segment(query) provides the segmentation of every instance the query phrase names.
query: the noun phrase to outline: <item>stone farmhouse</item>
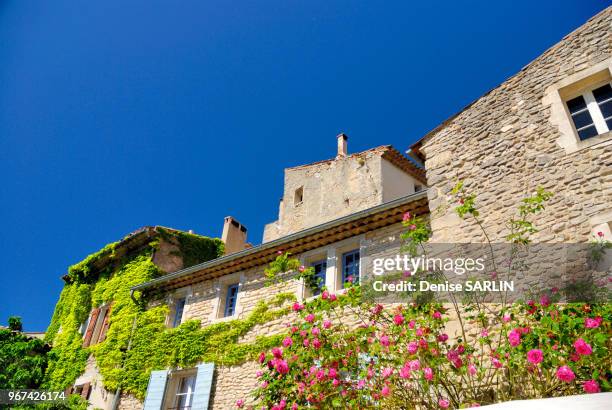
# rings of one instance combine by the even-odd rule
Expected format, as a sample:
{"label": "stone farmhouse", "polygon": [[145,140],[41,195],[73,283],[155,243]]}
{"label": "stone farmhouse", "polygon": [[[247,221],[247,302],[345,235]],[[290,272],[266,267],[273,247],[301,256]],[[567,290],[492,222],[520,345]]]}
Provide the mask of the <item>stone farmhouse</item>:
{"label": "stone farmhouse", "polygon": [[[406,156],[391,146],[382,146],[349,155],[347,136],[339,134],[335,158],[285,170],[284,189],[277,220],[265,226],[262,244],[253,247],[246,242],[247,229],[231,216],[225,219],[222,237],[225,247],[225,255],[181,269],[166,269],[168,273],[131,288],[149,302],[149,307],[168,305],[168,328],[196,318],[204,327],[247,317],[260,302],[285,291],[293,294],[300,300],[315,297],[302,282],[291,278],[265,288],[263,270],[282,251],[297,256],[304,265],[312,266],[330,291],[341,292],[347,275],[358,278],[372,268],[372,259],[399,252],[402,216],[406,212],[429,217],[434,242],[484,242],[481,231],[455,215],[450,204],[450,191],[459,179],[477,195],[483,224],[494,240],[502,242],[508,231],[504,222],[514,215],[516,203],[540,186],[555,193],[538,224],[537,242],[588,242],[597,231],[612,241],[612,6],[595,16],[505,81],[435,128],[410,147]],[[93,408],[148,409],[231,409],[237,398],[245,398],[254,387],[257,364],[250,360],[229,365],[208,360],[188,368],[153,368],[144,400],[122,391],[104,393],[103,383],[89,382],[87,395]],[[261,336],[283,332],[289,318],[283,317],[254,325],[238,342],[247,345]],[[75,384],[77,389],[86,380],[81,377]]]}

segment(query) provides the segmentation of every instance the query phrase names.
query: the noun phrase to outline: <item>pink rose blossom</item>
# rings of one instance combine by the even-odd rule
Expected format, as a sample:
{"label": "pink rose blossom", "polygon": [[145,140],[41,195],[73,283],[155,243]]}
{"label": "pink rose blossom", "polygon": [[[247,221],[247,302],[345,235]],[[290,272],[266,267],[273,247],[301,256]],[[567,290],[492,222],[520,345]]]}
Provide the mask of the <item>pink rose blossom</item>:
{"label": "pink rose blossom", "polygon": [[590,355],[592,352],[592,347],[581,338],[580,338],[573,344],[575,348],[577,353],[581,355]]}
{"label": "pink rose blossom", "polygon": [[595,317],[597,318],[585,318],[585,327],[588,328],[598,328],[604,319],[601,317]]}
{"label": "pink rose blossom", "polygon": [[405,212],[403,216],[403,220],[404,222],[409,220],[411,217],[411,216],[410,212]]}
{"label": "pink rose blossom", "polygon": [[275,367],[277,371],[281,374],[285,374],[289,372],[289,367],[286,361],[284,360],[277,360]]}
{"label": "pink rose blossom", "polygon": [[600,388],[598,384],[595,380],[588,380],[583,383],[583,390],[587,393],[596,393],[600,392]]}
{"label": "pink rose blossom", "polygon": [[309,339],[304,339],[303,341],[303,345],[304,347],[308,347],[310,344],[310,343]]}
{"label": "pink rose blossom", "polygon": [[318,338],[314,338],[316,339],[313,339],[312,343],[314,348],[317,349],[321,347],[321,343],[319,339]]}
{"label": "pink rose blossom", "polygon": [[385,385],[382,389],[381,391],[381,395],[385,397],[389,396],[390,392],[390,390],[389,386]]}
{"label": "pink rose blossom", "polygon": [[535,364],[541,363],[543,360],[543,354],[541,350],[539,349],[531,349],[527,354],[527,358],[530,363]]}
{"label": "pink rose blossom", "polygon": [[305,317],[305,321],[309,323],[312,323],[313,322],[315,318],[314,314],[310,313],[312,314],[309,314]]}
{"label": "pink rose blossom", "polygon": [[358,381],[357,386],[358,389],[363,389],[366,383],[365,380],[362,379]]}
{"label": "pink rose blossom", "polygon": [[556,373],[556,377],[560,380],[567,382],[571,382],[575,379],[575,375],[572,370],[568,366],[564,365],[559,368]]}
{"label": "pink rose blossom", "polygon": [[275,358],[282,358],[282,356],[283,354],[281,349],[277,347],[276,347],[272,349],[272,353]]}
{"label": "pink rose blossom", "polygon": [[399,374],[400,377],[405,379],[410,378],[410,369],[408,363],[407,363],[400,369]]}
{"label": "pink rose blossom", "polygon": [[473,376],[474,375],[477,373],[477,369],[476,368],[473,364],[469,364],[468,366],[468,370],[469,374]]}
{"label": "pink rose blossom", "polygon": [[333,301],[332,302],[337,300],[337,296],[335,294],[331,294],[329,299],[331,300],[329,301]]}
{"label": "pink rose blossom", "polygon": [[325,320],[323,323],[323,327],[326,329],[327,329],[331,328],[332,324],[333,323],[329,320]]}
{"label": "pink rose blossom", "polygon": [[437,337],[438,341],[442,342],[446,342],[448,339],[449,338],[447,334],[443,333],[441,334]]}
{"label": "pink rose blossom", "polygon": [[321,297],[324,301],[325,300],[329,298],[329,292],[326,290],[322,292]]}
{"label": "pink rose blossom", "polygon": [[418,344],[415,342],[409,342],[407,346],[407,349],[410,354],[413,354],[417,352],[418,350]]}
{"label": "pink rose blossom", "polygon": [[511,320],[511,316],[506,314],[506,315],[503,316],[503,321],[507,323],[508,322]]}
{"label": "pink rose blossom", "polygon": [[320,329],[316,327],[314,327],[313,329],[312,327],[311,333],[316,336],[318,336],[320,333]]}
{"label": "pink rose blossom", "polygon": [[333,379],[332,382],[333,386],[336,387],[340,384],[339,380],[337,379]]}
{"label": "pink rose blossom", "polygon": [[291,410],[298,410],[298,405],[297,403],[293,403],[292,408],[291,406]]}
{"label": "pink rose blossom", "polygon": [[411,320],[408,325],[409,325],[410,330],[411,329],[414,329],[416,322],[413,320]]}
{"label": "pink rose blossom", "polygon": [[264,363],[266,358],[266,354],[263,352],[261,352],[258,358],[258,362],[261,364],[263,364]]}
{"label": "pink rose blossom", "polygon": [[236,401],[236,407],[239,408],[243,408],[245,401],[242,399],[240,399]]}
{"label": "pink rose blossom", "polygon": [[283,341],[282,343],[285,348],[292,346],[293,342],[292,338],[290,337],[286,337]]}
{"label": "pink rose blossom", "polygon": [[433,378],[433,371],[431,368],[427,367],[423,369],[423,374],[425,379],[429,381],[431,381]]}
{"label": "pink rose blossom", "polygon": [[420,361],[417,359],[409,362],[409,364],[410,370],[415,371],[420,369]]}
{"label": "pink rose blossom", "polygon": [[261,387],[265,389],[268,385],[268,383],[269,382],[265,381],[261,384]]}
{"label": "pink rose blossom", "polygon": [[502,367],[502,363],[497,358],[493,357],[491,360],[494,367],[496,368],[500,368]]}
{"label": "pink rose blossom", "polygon": [[304,307],[304,305],[297,302],[295,302],[292,306],[292,310],[295,311],[299,311],[303,309]]}
{"label": "pink rose blossom", "polygon": [[435,313],[434,311],[433,318],[436,319],[441,319],[442,316],[440,312],[436,311]]}
{"label": "pink rose blossom", "polygon": [[521,342],[521,333],[518,329],[514,329],[508,333],[508,338],[510,345],[514,347],[518,346]]}
{"label": "pink rose blossom", "polygon": [[543,295],[540,299],[540,304],[545,307],[549,305],[550,304],[550,300],[548,296],[547,295]]}
{"label": "pink rose blossom", "polygon": [[380,338],[380,342],[382,346],[388,347],[390,345],[390,341],[388,336],[384,335]]}
{"label": "pink rose blossom", "polygon": [[382,376],[383,378],[387,378],[391,376],[393,373],[393,369],[391,368],[384,368],[382,371]]}
{"label": "pink rose blossom", "polygon": [[602,238],[603,236],[604,238],[604,233],[602,231],[598,231],[597,233],[598,237]]}
{"label": "pink rose blossom", "polygon": [[328,377],[332,378],[336,378],[337,377],[337,373],[336,369],[332,368],[331,367],[328,371]]}
{"label": "pink rose blossom", "polygon": [[439,407],[444,409],[448,408],[450,404],[448,400],[440,398],[438,402]]}
{"label": "pink rose blossom", "polygon": [[487,329],[483,329],[481,332],[481,336],[484,337],[488,337],[489,334]]}
{"label": "pink rose blossom", "polygon": [[399,325],[403,324],[404,320],[404,317],[400,314],[396,314],[393,320],[395,324],[399,326]]}
{"label": "pink rose blossom", "polygon": [[263,372],[261,371],[257,371],[256,373],[256,377],[258,378],[262,376],[263,374]]}

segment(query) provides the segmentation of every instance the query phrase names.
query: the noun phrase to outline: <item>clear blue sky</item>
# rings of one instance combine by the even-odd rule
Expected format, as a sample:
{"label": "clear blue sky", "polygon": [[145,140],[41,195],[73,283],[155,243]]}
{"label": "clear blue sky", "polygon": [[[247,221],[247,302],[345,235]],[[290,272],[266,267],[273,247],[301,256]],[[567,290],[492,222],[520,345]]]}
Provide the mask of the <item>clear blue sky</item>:
{"label": "clear blue sky", "polygon": [[0,324],[10,315],[22,315],[27,330],[45,330],[62,286],[60,278],[68,266],[143,225],[163,225],[219,237],[224,216],[233,215],[249,228],[249,241],[260,244],[263,224],[275,220],[283,181],[283,168],[335,156],[335,135],[347,132],[350,152],[388,143],[402,150],[453,113],[501,82],[605,7],[606,1],[469,2],[470,6],[439,2],[309,1],[101,1],[97,2],[4,0],[0,2],[0,231]]}

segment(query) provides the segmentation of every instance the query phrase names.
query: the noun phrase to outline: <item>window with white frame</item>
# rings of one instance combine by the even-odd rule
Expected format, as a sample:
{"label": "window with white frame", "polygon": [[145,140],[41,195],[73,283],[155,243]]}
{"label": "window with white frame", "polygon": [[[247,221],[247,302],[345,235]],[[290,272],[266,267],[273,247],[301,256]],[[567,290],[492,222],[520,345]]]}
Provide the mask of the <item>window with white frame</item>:
{"label": "window with white frame", "polygon": [[315,280],[317,284],[317,288],[312,290],[313,295],[319,295],[326,282],[327,260],[323,259],[324,260],[319,260],[311,263],[310,265],[314,270],[314,274]]}
{"label": "window with white frame", "polygon": [[580,140],[585,140],[603,134],[612,130],[612,88],[611,83],[604,83],[596,86],[583,92],[582,94],[567,100],[566,105],[572,120],[572,122]]}
{"label": "window with white frame", "polygon": [[358,248],[354,250],[350,251],[342,254],[342,285],[351,279],[352,279],[353,283],[359,283],[360,261],[360,252]]}
{"label": "window with white frame", "polygon": [[182,319],[186,302],[186,298],[178,298],[174,303],[173,309],[171,313],[170,322],[170,327],[174,328],[179,326],[182,322]]}
{"label": "window with white frame", "polygon": [[239,285],[238,283],[234,284],[228,285],[225,298],[224,317],[228,317],[233,316],[236,312],[236,306],[238,297]]}
{"label": "window with white frame", "polygon": [[190,374],[178,374],[174,377],[172,377],[167,400],[168,405],[167,405],[166,410],[187,410],[191,409],[195,387],[196,378],[196,374],[192,373]]}

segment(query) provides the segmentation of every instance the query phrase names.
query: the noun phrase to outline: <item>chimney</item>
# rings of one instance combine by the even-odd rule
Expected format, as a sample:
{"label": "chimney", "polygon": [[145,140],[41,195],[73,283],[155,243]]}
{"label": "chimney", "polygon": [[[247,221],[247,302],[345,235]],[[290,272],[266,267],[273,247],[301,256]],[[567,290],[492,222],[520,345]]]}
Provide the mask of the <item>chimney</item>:
{"label": "chimney", "polygon": [[246,242],[247,232],[247,228],[240,224],[237,220],[230,216],[225,217],[222,235],[222,240],[225,245],[225,253],[226,255],[244,250],[247,246]]}
{"label": "chimney", "polygon": [[346,134],[342,133],[337,136],[337,158],[342,157],[346,157],[347,155],[347,141],[348,137]]}

